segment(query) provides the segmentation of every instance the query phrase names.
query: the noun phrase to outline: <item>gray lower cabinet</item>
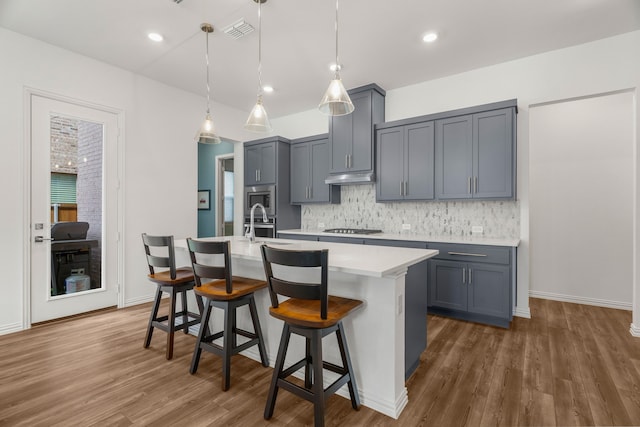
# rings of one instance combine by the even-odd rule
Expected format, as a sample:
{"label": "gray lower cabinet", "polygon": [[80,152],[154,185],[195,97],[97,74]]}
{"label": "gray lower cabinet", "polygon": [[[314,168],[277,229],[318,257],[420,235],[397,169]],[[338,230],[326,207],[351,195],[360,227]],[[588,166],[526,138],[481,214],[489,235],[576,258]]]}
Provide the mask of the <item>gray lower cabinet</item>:
{"label": "gray lower cabinet", "polygon": [[377,172],[376,197],[377,201],[430,200],[434,199],[434,124],[432,120],[427,122],[418,123],[395,127],[378,129],[376,133],[377,165]]}
{"label": "gray lower cabinet", "polygon": [[515,107],[494,110],[436,120],[435,125],[435,193],[437,199],[513,199],[515,195]]}
{"label": "gray lower cabinet", "polygon": [[508,327],[512,317],[512,270],[515,260],[511,259],[511,248],[471,245],[441,244],[429,244],[429,249],[436,249],[441,252],[430,261],[430,270],[428,312],[436,314],[440,314],[504,327]]}
{"label": "gray lower cabinet", "polygon": [[318,203],[340,203],[340,187],[336,185],[328,185],[324,182],[329,173],[329,149],[328,134],[312,136],[291,141],[291,204]]}
{"label": "gray lower cabinet", "polygon": [[249,186],[275,184],[276,178],[276,142],[268,142],[264,143],[252,145],[245,143],[245,160],[244,185]]}

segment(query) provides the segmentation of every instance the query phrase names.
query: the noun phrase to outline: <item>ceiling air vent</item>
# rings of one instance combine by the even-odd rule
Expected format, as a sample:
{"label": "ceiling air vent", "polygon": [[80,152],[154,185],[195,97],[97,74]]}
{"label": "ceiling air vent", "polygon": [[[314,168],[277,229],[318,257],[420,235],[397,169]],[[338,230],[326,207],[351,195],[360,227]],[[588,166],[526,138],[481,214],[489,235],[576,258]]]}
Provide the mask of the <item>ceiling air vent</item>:
{"label": "ceiling air vent", "polygon": [[254,31],[254,27],[253,27],[242,19],[237,22],[225,28],[223,31],[226,35],[233,39],[237,39],[250,33]]}

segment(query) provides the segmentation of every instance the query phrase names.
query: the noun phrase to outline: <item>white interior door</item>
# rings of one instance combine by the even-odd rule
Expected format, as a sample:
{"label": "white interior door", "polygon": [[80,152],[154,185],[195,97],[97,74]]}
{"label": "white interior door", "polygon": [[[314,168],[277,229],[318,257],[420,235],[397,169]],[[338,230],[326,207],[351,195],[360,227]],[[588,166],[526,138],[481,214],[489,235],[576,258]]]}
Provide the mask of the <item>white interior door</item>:
{"label": "white interior door", "polygon": [[[30,95],[31,106],[31,186],[30,297],[30,323],[35,323],[117,305],[118,301],[118,133],[118,118],[116,114],[38,95]],[[76,221],[90,221],[90,231],[96,239],[92,243],[99,242],[98,259],[92,263],[102,267],[92,273],[88,257],[95,251],[95,247],[82,253],[71,250],[59,253],[61,240],[57,241],[52,255],[51,229],[53,212],[51,188],[51,174],[68,167],[72,168],[72,162],[78,162],[77,171],[88,162],[95,162],[99,172],[92,185],[84,186],[85,195],[94,200],[91,204],[94,214],[80,213]],[[77,123],[76,128],[89,128],[93,134],[92,148],[97,154],[79,154],[71,149],[64,156],[64,160],[57,159],[59,152],[52,155],[52,141],[58,145],[61,132],[58,126],[61,120],[66,123]],[[95,221],[83,217],[97,215]],[[83,248],[86,242],[78,242]],[[72,178],[74,173],[66,173]]]}

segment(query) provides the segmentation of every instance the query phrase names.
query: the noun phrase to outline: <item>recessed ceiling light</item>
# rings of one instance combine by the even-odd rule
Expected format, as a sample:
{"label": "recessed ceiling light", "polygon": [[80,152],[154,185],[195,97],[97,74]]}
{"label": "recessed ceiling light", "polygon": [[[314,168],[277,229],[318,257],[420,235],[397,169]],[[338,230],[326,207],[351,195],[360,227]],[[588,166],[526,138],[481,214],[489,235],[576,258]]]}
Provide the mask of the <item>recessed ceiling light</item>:
{"label": "recessed ceiling light", "polygon": [[426,34],[425,34],[423,38],[423,41],[429,43],[434,42],[438,37],[437,33],[433,32],[431,32]]}
{"label": "recessed ceiling light", "polygon": [[148,38],[152,40],[152,41],[159,42],[163,41],[163,37],[161,34],[152,32],[148,34]]}
{"label": "recessed ceiling light", "polygon": [[264,85],[263,88],[262,88],[265,93],[271,93],[275,90],[274,89],[272,86],[268,85]]}

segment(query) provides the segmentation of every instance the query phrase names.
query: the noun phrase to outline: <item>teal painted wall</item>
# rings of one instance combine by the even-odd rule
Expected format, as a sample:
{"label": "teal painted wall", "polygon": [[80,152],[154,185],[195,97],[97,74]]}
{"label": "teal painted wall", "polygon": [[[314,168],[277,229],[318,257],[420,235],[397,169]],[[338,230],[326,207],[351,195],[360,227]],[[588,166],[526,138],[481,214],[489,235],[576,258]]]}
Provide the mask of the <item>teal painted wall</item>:
{"label": "teal painted wall", "polygon": [[215,157],[219,155],[233,153],[233,143],[223,141],[219,144],[198,144],[198,190],[210,190],[210,210],[198,210],[198,237],[210,237],[215,236],[216,213],[215,208],[216,163]]}

